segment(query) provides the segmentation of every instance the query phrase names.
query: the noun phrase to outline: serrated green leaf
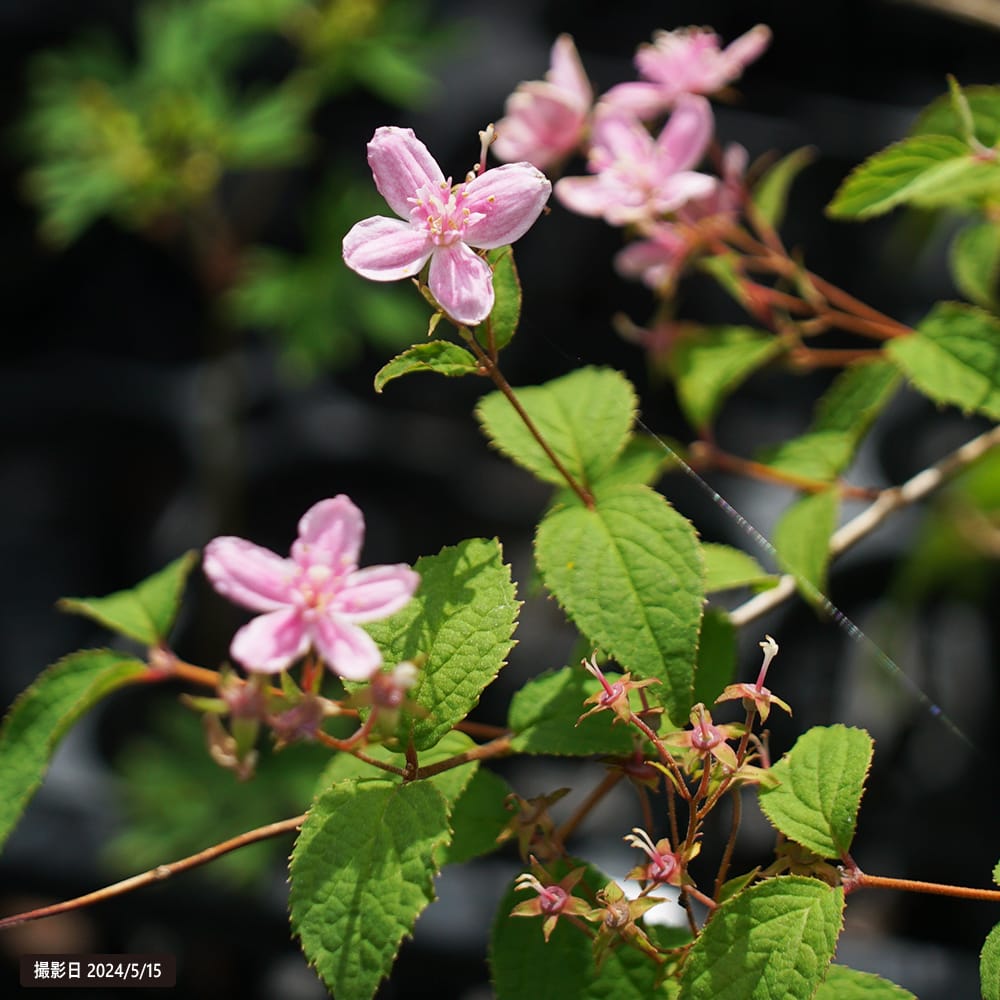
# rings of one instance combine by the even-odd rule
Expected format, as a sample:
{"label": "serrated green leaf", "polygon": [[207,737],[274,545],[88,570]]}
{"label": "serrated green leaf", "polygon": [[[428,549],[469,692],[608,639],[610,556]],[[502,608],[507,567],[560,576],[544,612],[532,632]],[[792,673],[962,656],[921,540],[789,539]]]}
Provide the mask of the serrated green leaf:
{"label": "serrated green leaf", "polygon": [[[517,398],[553,451],[573,477],[584,486],[593,484],[612,466],[628,441],[637,405],[634,389],[625,377],[615,370],[585,367],[543,385],[515,390]],[[498,391],[483,398],[477,407],[476,414],[492,444],[515,462],[546,482],[564,486],[566,482],[508,402]]]}
{"label": "serrated green leaf", "polygon": [[913,993],[899,986],[874,974],[859,971],[836,964],[830,967],[827,978],[814,995],[813,1000],[918,1000]]}
{"label": "serrated green leaf", "polygon": [[825,858],[839,858],[849,851],[855,832],[858,811],[873,751],[873,741],[866,731],[841,725],[815,727],[803,734],[792,748],[771,770],[781,784],[760,791],[761,808],[773,825],[789,838]]}
{"label": "serrated green leaf", "polygon": [[513,750],[520,753],[565,756],[590,756],[595,754],[626,755],[631,752],[633,741],[627,726],[612,724],[612,713],[598,713],[575,725],[589,707],[584,705],[584,700],[601,689],[599,682],[581,667],[567,667],[548,672],[528,682],[513,696],[507,725],[516,733],[511,742]]}
{"label": "serrated green leaf", "polygon": [[727,612],[717,608],[707,608],[702,621],[694,683],[693,703],[712,705],[728,684],[732,683],[737,657],[736,632]]}
{"label": "serrated green leaf", "polygon": [[961,303],[939,303],[919,325],[914,335],[894,339],[885,347],[889,357],[896,362],[916,388],[936,402],[956,405],[965,413],[980,413],[995,420],[1000,419],[1000,320],[978,308]]}
{"label": "serrated green leaf", "polygon": [[478,363],[473,355],[463,347],[446,341],[433,340],[426,343],[414,345],[394,358],[381,368],[374,378],[374,388],[377,393],[381,393],[387,383],[395,379],[414,372],[434,372],[449,377],[458,377],[471,374],[476,374],[479,370]]}
{"label": "serrated green leaf", "polygon": [[996,925],[991,931],[985,941],[980,954],[980,971],[981,991],[983,1000],[1000,1000],[1000,925]]}
{"label": "serrated green leaf", "polygon": [[[558,921],[547,944],[542,936],[542,919],[530,917],[509,917],[511,910],[519,903],[531,897],[525,891],[516,892],[512,883],[499,903],[492,931],[489,958],[496,1000],[524,1000],[529,997],[550,1000],[645,1000],[663,994],[655,988],[657,966],[634,948],[622,947],[611,953],[599,972],[595,969],[589,937],[563,919]],[[594,892],[606,885],[608,878],[589,865],[581,883]],[[548,866],[554,877],[561,877],[578,864]]]}
{"label": "serrated green leaf", "polygon": [[415,661],[420,665],[418,680],[408,696],[430,713],[425,718],[403,718],[399,735],[405,742],[407,726],[412,726],[413,743],[419,751],[433,746],[478,703],[482,691],[503,667],[511,647],[520,603],[497,539],[470,539],[443,549],[438,555],[420,558],[414,567],[422,582],[414,598],[397,615],[365,626],[379,646],[387,663]]}
{"label": "serrated green leaf", "polygon": [[602,473],[598,481],[602,487],[631,483],[653,485],[667,467],[674,463],[674,458],[659,441],[647,435],[632,435],[612,466]]}
{"label": "serrated green leaf", "polygon": [[783,567],[795,576],[800,591],[807,600],[814,604],[818,592],[824,593],[826,589],[830,538],[835,528],[839,509],[839,495],[832,489],[804,497],[796,501],[781,515],[774,529],[774,544]]}
{"label": "serrated green leaf", "polygon": [[596,647],[615,659],[621,668],[640,678],[658,678],[661,682],[654,694],[675,722],[686,719],[689,710],[704,592],[703,561],[693,527],[656,492],[642,485],[628,485],[596,491],[593,510],[576,503],[551,510],[541,521],[535,540],[536,561],[545,584],[580,630]]}
{"label": "serrated green leaf", "polygon": [[335,996],[363,1000],[374,995],[380,981],[388,974],[404,936],[411,932],[417,916],[434,898],[433,879],[439,869],[439,858],[450,836],[446,800],[430,782],[397,783],[381,779],[369,780],[349,779],[327,789],[314,801],[292,852],[290,868],[290,921],[306,956]]}
{"label": "serrated green leaf", "polygon": [[[974,132],[977,139],[986,146],[994,146],[1000,139],[1000,86],[969,86],[962,89],[972,115]],[[956,111],[949,92],[934,100],[920,115],[911,130],[912,135],[928,134],[952,136],[963,140],[965,130],[960,116]]]}
{"label": "serrated green leaf", "polygon": [[7,839],[31,797],[43,780],[51,757],[66,731],[85,713],[109,693],[132,682],[146,672],[146,665],[133,657],[109,650],[82,650],[68,656],[47,668],[14,702],[0,728],[0,846]]}
{"label": "serrated green leaf", "polygon": [[743,551],[727,545],[715,543],[702,543],[702,549],[706,570],[705,591],[710,594],[740,587],[764,585],[774,583],[774,575],[767,572],[754,557]]}
{"label": "serrated green leaf", "polygon": [[869,158],[845,179],[827,209],[827,214],[835,218],[862,219],[880,215],[904,203],[926,208],[965,204],[966,200],[1000,192],[1000,164],[975,156],[966,142],[952,136],[942,135],[916,135],[895,144]]}
{"label": "serrated green leaf", "polygon": [[730,899],[716,910],[691,949],[682,976],[681,1000],[810,1000],[826,975],[841,928],[844,902],[843,890],[813,879],[787,875],[763,881]]}
{"label": "serrated green leaf", "polygon": [[[506,246],[487,251],[487,260],[493,271],[493,283],[495,298],[494,306],[487,320],[475,328],[475,335],[480,344],[486,349],[500,350],[510,342],[516,332],[519,323],[522,301],[522,292],[512,247]],[[492,346],[490,338],[492,333]]]}
{"label": "serrated green leaf", "polygon": [[752,201],[758,215],[769,225],[775,229],[779,228],[784,218],[790,188],[799,173],[815,159],[815,150],[811,147],[802,147],[788,154],[775,163],[763,174],[754,187],[752,194]]}
{"label": "serrated green leaf", "polygon": [[965,297],[976,304],[995,312],[1000,310],[997,292],[1000,281],[1000,226],[993,222],[987,221],[970,225],[960,231],[952,242],[949,257],[949,263],[955,284]]}
{"label": "serrated green leaf", "polygon": [[197,552],[192,550],[129,590],[120,591],[103,597],[65,598],[58,602],[58,608],[93,619],[111,630],[134,639],[147,646],[153,646],[165,641],[178,613],[186,580],[198,557]]}
{"label": "serrated green leaf", "polygon": [[675,343],[669,359],[669,369],[676,383],[679,402],[689,422],[699,430],[711,424],[726,398],[753,372],[784,351],[785,347],[779,339],[764,331],[745,326],[721,326],[707,327],[693,326]]}
{"label": "serrated green leaf", "polygon": [[442,864],[458,864],[487,854],[498,848],[497,837],[510,821],[511,813],[505,808],[505,801],[511,790],[509,785],[497,775],[483,768],[479,768],[452,807],[450,822],[453,829],[453,836],[442,857]]}

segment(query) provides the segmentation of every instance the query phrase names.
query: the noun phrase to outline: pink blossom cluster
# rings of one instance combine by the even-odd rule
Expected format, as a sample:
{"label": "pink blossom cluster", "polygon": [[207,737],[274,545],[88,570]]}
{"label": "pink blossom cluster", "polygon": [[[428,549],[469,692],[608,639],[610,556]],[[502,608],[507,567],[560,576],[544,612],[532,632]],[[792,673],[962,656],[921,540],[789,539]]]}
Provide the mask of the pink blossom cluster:
{"label": "pink blossom cluster", "polygon": [[[699,241],[698,224],[712,217],[733,215],[740,210],[747,154],[740,146],[729,146],[723,157],[721,179],[698,170],[714,135],[714,118],[706,96],[723,91],[770,43],[770,29],[759,24],[723,49],[720,38],[709,29],[693,28],[657,32],[652,43],[640,46],[634,59],[641,80],[617,84],[594,102],[592,88],[571,37],[562,34],[552,48],[551,67],[543,80],[522,83],[507,100],[504,117],[497,123],[494,153],[502,160],[518,159],[546,168],[561,164],[574,152],[585,151],[590,176],[566,177],[555,183],[555,195],[564,206],[579,214],[602,218],[613,226],[631,226],[640,236],[615,259],[619,272],[659,289],[668,286]],[[646,124],[669,111],[664,127],[654,136]]]}

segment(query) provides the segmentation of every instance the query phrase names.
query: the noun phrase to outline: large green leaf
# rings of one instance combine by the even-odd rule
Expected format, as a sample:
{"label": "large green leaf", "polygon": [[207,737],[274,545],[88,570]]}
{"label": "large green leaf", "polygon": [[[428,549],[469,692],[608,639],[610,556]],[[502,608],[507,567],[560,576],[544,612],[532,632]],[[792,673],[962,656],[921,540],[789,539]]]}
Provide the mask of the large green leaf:
{"label": "large green leaf", "polygon": [[433,746],[478,703],[482,691],[506,663],[520,605],[515,596],[515,588],[497,540],[471,539],[443,549],[438,555],[420,558],[414,567],[422,579],[417,595],[401,611],[389,618],[366,626],[382,651],[385,662],[396,663],[408,660],[417,662],[420,668],[417,683],[408,696],[430,714],[404,721],[401,736],[405,740],[406,725],[412,725],[413,742],[419,751]]}
{"label": "large green leaf", "polygon": [[917,135],[901,141],[874,155],[859,166],[845,179],[827,209],[828,214],[836,218],[862,219],[882,214],[901,204],[907,203],[926,208],[965,204],[967,199],[1000,193],[1000,164],[975,156],[967,143],[953,136],[941,135]]}
{"label": "large green leaf", "polygon": [[995,420],[1000,419],[1000,320],[980,309],[962,303],[939,303],[921,323],[914,335],[894,339],[886,348],[887,352],[919,390],[936,402],[957,405],[964,413],[980,413]]}
{"label": "large green leaf", "polygon": [[[649,958],[632,948],[622,947],[611,953],[598,972],[595,967],[591,952],[591,941],[581,930],[560,918],[547,944],[543,938],[541,918],[511,917],[510,912],[518,904],[531,898],[528,892],[516,891],[512,883],[499,903],[492,931],[489,957],[496,1000],[525,1000],[531,998],[550,1000],[645,1000],[662,994],[656,987],[657,967]],[[586,899],[584,886],[588,887],[591,895],[607,883],[607,878],[589,866],[576,893]],[[552,866],[553,874],[560,877],[570,870],[568,866]]]}
{"label": "large green leaf", "polygon": [[695,428],[701,429],[711,424],[725,399],[754,371],[785,350],[784,344],[772,334],[747,326],[716,326],[712,327],[695,327],[678,340],[670,354],[670,369],[676,383],[679,402],[687,418]]}
{"label": "large green leaf", "polygon": [[830,966],[827,978],[814,995],[813,1000],[918,1000],[913,993],[874,974],[862,972],[835,964]]}
{"label": "large green leaf", "polygon": [[596,754],[627,755],[632,750],[633,741],[629,728],[621,724],[613,725],[614,714],[610,712],[597,713],[584,720],[577,727],[577,722],[590,706],[583,705],[586,699],[601,689],[599,681],[581,667],[568,667],[546,673],[528,682],[516,693],[511,701],[508,724],[515,734],[511,746],[518,753],[569,756],[590,756]]}
{"label": "large green leaf", "polygon": [[825,593],[826,589],[830,538],[835,528],[839,507],[839,497],[835,489],[830,489],[798,499],[781,516],[774,528],[774,544],[783,567],[795,576],[801,593],[809,602],[815,602],[818,593]]}
{"label": "large green leaf", "polygon": [[46,669],[14,702],[0,728],[0,846],[6,840],[45,774],[51,757],[66,731],[86,712],[109,693],[136,680],[146,672],[146,665],[133,657],[110,650],[82,650],[68,656]]}
{"label": "large green leaf", "polygon": [[[986,146],[994,146],[1000,139],[1000,86],[972,86],[961,89],[971,112],[975,137]],[[911,134],[947,135],[960,139],[965,138],[965,129],[950,92],[934,100],[920,115],[911,130]]]}
{"label": "large green leaf", "polygon": [[90,618],[118,633],[137,640],[147,646],[153,646],[165,640],[178,613],[186,580],[197,559],[197,552],[190,551],[160,571],[147,578],[130,590],[124,590],[102,597],[66,598],[59,601],[58,606],[63,610]]}
{"label": "large green leaf", "polygon": [[844,900],[843,890],[813,879],[790,876],[768,879],[743,891],[718,908],[692,947],[682,975],[681,1000],[810,1000],[824,979],[841,929]]}
{"label": "large green leaf", "polygon": [[1000,283],[1000,225],[990,220],[970,225],[960,231],[951,244],[949,262],[955,283],[964,296],[976,304],[995,312],[1000,308],[997,294]]}
{"label": "large green leaf", "polygon": [[980,976],[982,996],[983,1000],[1000,1000],[1000,925],[996,925],[991,931],[984,943],[980,956]]}
{"label": "large green leaf", "polygon": [[434,340],[412,346],[385,364],[375,376],[374,385],[376,393],[381,393],[387,383],[404,375],[416,372],[434,372],[449,377],[458,377],[470,374],[476,374],[479,370],[478,363],[473,355],[463,347],[446,341]]}
{"label": "large green leaf", "polygon": [[489,853],[498,848],[497,838],[510,822],[511,814],[505,805],[507,797],[511,792],[510,787],[499,775],[480,767],[453,804],[450,821],[454,834],[441,859],[444,864],[458,864]]}
{"label": "large green leaf", "polygon": [[837,724],[829,727],[815,727],[803,734],[792,748],[770,771],[780,784],[761,789],[760,802],[765,815],[785,836],[826,858],[838,858],[849,851],[855,832],[858,811],[873,751],[873,741],[866,731]]}
{"label": "large green leaf", "polygon": [[[543,385],[515,390],[516,397],[554,453],[577,482],[587,485],[592,484],[611,468],[627,443],[636,411],[635,391],[625,377],[615,370],[585,367]],[[492,444],[514,461],[546,482],[564,486],[566,482],[504,396],[494,391],[479,402],[476,414]]]}
{"label": "large green leaf", "polygon": [[429,781],[401,783],[382,779],[365,780],[347,779],[327,789],[314,802],[294,847],[290,867],[290,909],[292,930],[300,938],[304,954],[336,997],[362,1000],[373,996],[381,980],[389,973],[402,939],[411,932],[418,915],[434,897],[433,884],[443,850],[450,837],[446,800]]}
{"label": "large green leaf", "polygon": [[706,581],[705,588],[707,593],[714,593],[740,587],[767,585],[774,582],[774,575],[767,572],[754,557],[743,551],[727,545],[716,543],[703,543],[702,548],[706,570]]}
{"label": "large green leaf", "polygon": [[844,369],[818,401],[811,430],[815,432],[849,432],[856,443],[862,438],[874,420],[891,399],[901,382],[897,367],[886,360],[874,360],[854,364]]}
{"label": "large green leaf", "polygon": [[736,632],[727,612],[718,608],[708,607],[703,617],[700,635],[693,698],[694,703],[711,705],[733,679],[737,656]]}
{"label": "large green leaf", "polygon": [[758,456],[758,460],[785,474],[819,482],[832,482],[850,463],[856,447],[855,433],[849,430],[813,430],[776,445],[762,449]]}
{"label": "large green leaf", "polygon": [[597,491],[593,510],[574,502],[552,509],[542,520],[535,540],[536,560],[546,586],[586,637],[625,669],[642,678],[657,678],[663,683],[654,691],[676,723],[686,719],[690,703],[704,593],[704,565],[693,527],[656,492],[642,485],[625,485]]}

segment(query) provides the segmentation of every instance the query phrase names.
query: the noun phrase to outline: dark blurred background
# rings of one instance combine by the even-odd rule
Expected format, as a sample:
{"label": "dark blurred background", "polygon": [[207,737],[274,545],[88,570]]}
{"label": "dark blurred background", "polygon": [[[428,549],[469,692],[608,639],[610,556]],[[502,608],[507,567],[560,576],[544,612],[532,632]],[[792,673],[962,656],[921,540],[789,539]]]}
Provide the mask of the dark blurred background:
{"label": "dark blurred background", "polygon": [[[772,48],[739,82],[740,101],[718,108],[718,135],[758,154],[813,144],[819,156],[796,185],[784,234],[817,272],[903,322],[917,322],[936,300],[955,296],[944,261],[949,221],[900,216],[863,226],[829,223],[822,209],[849,168],[906,133],[918,109],[945,91],[947,72],[964,84],[995,83],[1000,22],[996,6],[894,2],[524,2],[342,3],[329,51],[354,51],[299,124],[310,140],[296,155],[279,155],[225,164],[209,214],[159,211],[157,201],[56,223],[39,208],[37,169],[37,81],[59,76],[36,58],[98,36],[125,68],[139,60],[155,26],[142,33],[134,0],[8,0],[0,5],[4,344],[0,397],[3,430],[0,502],[0,702],[7,705],[45,665],[77,648],[109,641],[97,627],[54,611],[59,596],[107,593],[128,586],[219,533],[234,533],[286,552],[298,516],[317,499],[345,492],[367,515],[366,563],[410,561],[470,535],[499,535],[526,597],[532,596],[531,533],[548,491],[491,453],[470,416],[481,382],[405,378],[375,396],[371,377],[396,349],[424,337],[426,316],[408,287],[394,288],[387,306],[339,263],[339,237],[372,210],[364,146],[378,124],[410,125],[456,177],[478,158],[477,130],[496,118],[517,82],[542,76],[555,35],[571,32],[597,93],[633,76],[632,53],[656,29],[708,23],[728,42],[760,20],[774,29]],[[773,722],[776,755],[806,726],[836,721],[868,726],[878,743],[854,857],[868,872],[985,886],[1000,852],[989,721],[996,708],[997,619],[988,605],[996,570],[982,564],[952,576],[924,568],[920,586],[907,587],[908,561],[938,524],[926,510],[901,516],[837,565],[830,593],[960,725],[973,747],[962,744],[862,649],[797,602],[745,630],[741,672],[754,676],[759,635],[770,630],[783,648],[769,683],[796,708],[795,723]],[[308,753],[262,766],[259,786],[240,784],[206,760],[196,719],[172,713],[169,693],[123,692],[71,731],[42,789],[0,859],[0,905],[5,913],[76,894],[271,819],[294,815],[309,800]],[[288,936],[282,859],[290,844],[281,841],[216,875],[204,871],[76,915],[0,936],[4,997],[16,990],[16,955],[31,951],[174,952],[183,997],[309,998],[324,995]],[[610,317],[623,311],[641,325],[653,309],[647,291],[616,278],[609,263],[621,236],[600,222],[572,216],[556,204],[516,249],[525,294],[522,330],[504,358],[512,384],[535,384],[586,363],[620,367],[639,387],[644,420],[661,435],[691,437],[669,389],[638,349],[615,335]],[[977,949],[1000,913],[988,905],[871,892],[851,898],[840,960],[894,978],[926,1000],[977,996]],[[439,903],[426,912],[382,996],[489,997],[484,947],[493,906],[520,862],[507,854],[442,876]],[[982,428],[904,392],[878,423],[850,478],[868,486],[900,482]],[[826,377],[762,372],[722,412],[719,441],[739,455],[802,429]],[[571,661],[575,637],[551,602],[529,600],[510,666],[484,698],[478,718],[500,724],[509,695],[527,676]],[[218,664],[241,617],[194,578],[175,640],[178,653],[198,663]],[[226,64],[238,97],[287,81],[309,27],[295,37],[263,29]],[[620,840],[632,802],[626,796],[583,828],[577,851],[621,875],[633,862]],[[597,782],[599,765],[509,762],[501,770],[522,795]],[[750,544],[687,478],[673,474],[660,487],[710,540]],[[766,532],[790,497],[788,492],[718,476],[711,483]],[[679,315],[706,321],[743,319],[715,287],[693,280],[682,289]],[[748,867],[765,856],[773,837],[751,813],[741,859]],[[400,41],[367,51],[346,45],[359,20]]]}

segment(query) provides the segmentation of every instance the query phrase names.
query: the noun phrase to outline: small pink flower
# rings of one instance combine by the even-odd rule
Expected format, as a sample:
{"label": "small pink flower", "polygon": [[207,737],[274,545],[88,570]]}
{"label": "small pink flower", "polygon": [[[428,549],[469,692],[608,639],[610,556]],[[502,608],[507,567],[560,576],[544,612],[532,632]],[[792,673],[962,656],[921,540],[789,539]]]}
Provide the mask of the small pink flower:
{"label": "small pink flower", "polygon": [[494,302],[491,268],[472,248],[493,249],[520,239],[536,220],[551,193],[551,183],[530,163],[514,163],[487,170],[453,187],[427,149],[409,128],[379,127],[368,145],[368,158],[377,188],[399,219],[376,216],[357,223],[343,239],[343,257],[350,269],[375,281],[392,281],[416,275],[430,261],[428,285],[440,307],[458,323],[476,325],[488,317]]}
{"label": "small pink flower", "polygon": [[771,31],[766,25],[757,25],[722,50],[720,38],[709,29],[693,27],[655,33],[653,43],[640,46],[634,60],[643,81],[619,84],[602,96],[601,102],[644,119],[654,117],[675,104],[682,94],[714,94],[741,76],[744,68],[759,57],[771,41]]}
{"label": "small pink flower", "polygon": [[205,549],[204,571],[217,591],[235,603],[263,613],[237,632],[230,646],[231,655],[248,670],[261,673],[279,673],[314,647],[334,672],[352,680],[366,680],[380,667],[381,655],[375,643],[358,624],[386,618],[407,604],[419,583],[419,575],[403,564],[357,568],[364,532],[364,521],[360,510],[344,495],[318,502],[302,516],[289,559],[240,538],[229,536],[213,539]]}
{"label": "small pink flower", "polygon": [[653,139],[637,119],[611,112],[599,113],[595,120],[588,165],[597,176],[564,178],[555,185],[556,195],[567,208],[584,215],[602,217],[613,226],[653,220],[678,209],[688,201],[710,195],[718,184],[715,178],[691,170],[703,157],[713,134],[713,117],[707,99],[685,95],[681,100],[657,139]]}
{"label": "small pink flower", "polygon": [[496,156],[503,161],[528,161],[543,170],[574,151],[582,136],[593,99],[593,93],[571,36],[563,34],[556,40],[551,53],[551,67],[543,80],[521,83],[505,103],[505,116],[496,124],[497,138],[492,148]]}

